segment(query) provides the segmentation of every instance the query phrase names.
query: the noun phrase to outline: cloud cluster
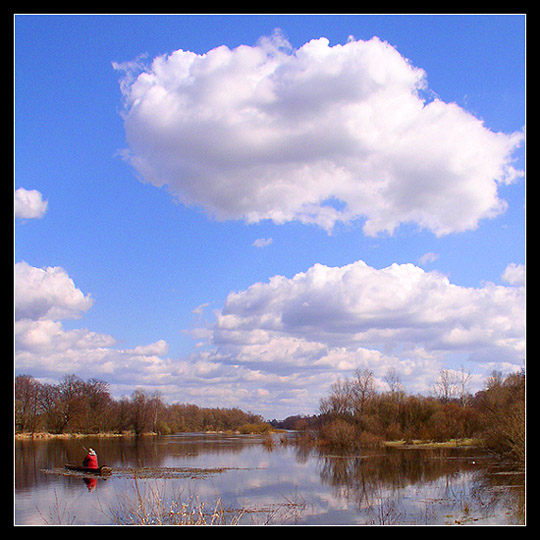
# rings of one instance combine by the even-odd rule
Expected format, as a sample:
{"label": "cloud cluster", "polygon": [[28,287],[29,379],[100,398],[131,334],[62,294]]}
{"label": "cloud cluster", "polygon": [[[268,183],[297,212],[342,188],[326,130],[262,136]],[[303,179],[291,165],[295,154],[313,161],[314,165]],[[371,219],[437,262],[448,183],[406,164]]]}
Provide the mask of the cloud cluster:
{"label": "cloud cluster", "polygon": [[[223,363],[219,353],[202,351],[181,359],[168,358],[169,344],[161,339],[154,343],[127,348],[120,347],[116,339],[111,335],[93,332],[85,328],[67,330],[61,321],[79,318],[90,309],[93,302],[90,295],[86,295],[77,287],[64,269],[59,267],[35,268],[23,261],[15,264],[15,359],[17,374],[28,373],[36,377],[54,380],[66,374],[74,373],[83,378],[95,377],[108,382],[115,396],[130,395],[138,385],[150,391],[158,390],[169,403],[177,400],[212,406],[237,406],[246,410],[253,409],[253,402],[268,391],[263,388],[266,384],[277,384],[284,381],[273,376],[262,378],[257,370]],[[290,387],[286,384],[274,396],[288,393]],[[207,303],[192,310],[201,315]]]}
{"label": "cloud cluster", "polygon": [[329,345],[362,346],[378,346],[383,343],[416,344],[421,344],[429,350],[450,349],[465,347],[477,348],[492,342],[495,337],[500,344],[506,343],[510,349],[516,338],[522,337],[524,329],[524,291],[522,287],[503,287],[488,283],[481,288],[462,287],[452,284],[447,277],[437,272],[427,272],[412,264],[395,264],[383,269],[371,268],[363,260],[341,267],[329,267],[318,264],[290,279],[280,276],[272,277],[268,283],[256,283],[244,291],[230,293],[217,320],[214,339],[219,343],[236,342],[238,334],[255,336],[269,332],[305,340],[313,336]]}
{"label": "cloud cluster", "polygon": [[35,268],[23,261],[15,264],[15,343],[17,368],[19,372],[27,372],[37,375],[58,376],[73,372],[80,375],[106,377],[113,374],[120,380],[129,380],[133,383],[140,384],[157,371],[164,372],[165,361],[161,358],[168,352],[168,346],[163,340],[153,344],[124,350],[115,347],[117,342],[114,337],[85,329],[65,330],[62,320],[79,319],[93,304],[92,298],[78,289],[65,270],[61,267]]}
{"label": "cloud cluster", "polygon": [[[352,374],[355,369],[369,367],[381,382],[389,368],[394,368],[409,391],[428,392],[448,356],[458,354],[477,361],[483,376],[494,368],[516,369],[521,366],[524,353],[524,288],[517,276],[523,266],[509,265],[504,274],[515,286],[497,286],[489,283],[480,288],[459,287],[437,272],[427,272],[412,264],[394,265],[377,270],[360,261],[341,267],[329,267],[318,264],[291,278],[275,276],[265,283],[256,283],[242,291],[230,293],[221,309],[216,311],[214,321],[193,331],[202,346],[188,357],[177,359],[168,358],[169,346],[164,340],[131,348],[120,348],[112,336],[83,329],[65,330],[61,319],[78,318],[91,307],[92,299],[80,291],[62,268],[39,269],[22,262],[16,265],[16,313],[15,336],[17,370],[38,376],[55,377],[68,373],[107,380],[116,394],[131,393],[137,385],[159,390],[167,401],[181,400],[205,405],[232,406],[250,409],[277,416],[317,410],[319,400],[337,377]],[[193,311],[202,317],[204,305]]]}
{"label": "cloud cluster", "polygon": [[21,187],[15,191],[14,203],[15,217],[23,219],[38,219],[43,217],[47,209],[48,202],[44,200],[42,194],[36,190],[27,190]]}
{"label": "cloud cluster", "polygon": [[518,367],[522,364],[525,350],[524,321],[525,290],[522,286],[506,287],[488,283],[480,288],[461,287],[454,284],[438,272],[427,272],[412,264],[395,264],[383,269],[372,268],[362,261],[340,267],[329,267],[319,264],[291,278],[276,275],[266,283],[257,283],[243,291],[231,293],[217,316],[212,335],[212,342],[223,357],[252,368],[283,375],[318,372],[321,378],[369,366],[381,379],[389,367],[394,367],[415,391],[428,391],[440,368],[449,356],[460,355],[481,364],[494,360]]}
{"label": "cloud cluster", "polygon": [[512,154],[524,138],[522,133],[507,134],[490,132],[479,120],[455,104],[426,99],[426,74],[399,54],[395,48],[377,38],[366,41],[350,39],[346,44],[331,46],[326,38],[314,39],[294,51],[280,33],[260,40],[258,44],[230,49],[222,45],[202,55],[180,49],[167,56],[157,57],[139,73],[133,71],[133,63],[114,66],[128,73],[121,82],[125,106],[123,114],[129,149],[127,156],[143,181],[168,188],[182,203],[199,205],[217,219],[242,219],[249,223],[270,219],[279,224],[293,220],[316,224],[330,231],[336,223],[362,219],[367,236],[395,230],[401,223],[414,223],[439,235],[476,228],[480,219],[493,217],[504,211],[507,203],[498,197],[498,183],[512,183],[521,173],[512,166]]}
{"label": "cloud cluster", "polygon": [[[268,219],[280,224],[293,220],[315,224],[330,232],[336,223],[362,220],[365,234],[391,233],[403,223],[413,223],[439,236],[476,228],[480,220],[501,214],[507,205],[498,195],[498,184],[513,182],[522,174],[512,166],[512,157],[524,134],[493,133],[478,119],[456,105],[429,98],[425,73],[400,55],[396,49],[376,38],[331,46],[326,38],[315,39],[294,51],[279,32],[251,46],[219,47],[202,55],[182,50],[155,59],[147,67],[138,62],[114,66],[123,72],[124,122],[129,148],[125,155],[144,181],[167,188],[181,203],[201,206],[217,220],[242,219],[251,224]],[[525,268],[511,263],[500,276],[508,287],[487,283],[477,288],[457,286],[439,272],[427,272],[413,264],[395,264],[379,270],[359,261],[338,268],[317,264],[291,278],[278,275],[229,295],[210,323],[205,315],[209,302],[194,308],[196,350],[187,357],[171,360],[166,340],[122,349],[113,336],[84,329],[66,329],[62,321],[81,318],[93,305],[92,296],[81,291],[62,267],[35,268],[23,261],[15,264],[15,338],[17,371],[50,378],[70,373],[107,380],[116,394],[131,393],[137,385],[160,390],[165,399],[195,402],[200,405],[235,406],[277,416],[317,410],[318,401],[336,378],[368,366],[380,382],[390,367],[396,370],[409,391],[427,391],[449,358],[473,360],[484,374],[503,365],[509,370],[521,366],[524,356]],[[19,188],[15,193],[15,216],[26,219],[43,217],[48,205],[39,192]],[[263,249],[272,243],[272,238],[257,238],[251,246]],[[418,260],[421,265],[433,262],[439,256],[429,251]]]}

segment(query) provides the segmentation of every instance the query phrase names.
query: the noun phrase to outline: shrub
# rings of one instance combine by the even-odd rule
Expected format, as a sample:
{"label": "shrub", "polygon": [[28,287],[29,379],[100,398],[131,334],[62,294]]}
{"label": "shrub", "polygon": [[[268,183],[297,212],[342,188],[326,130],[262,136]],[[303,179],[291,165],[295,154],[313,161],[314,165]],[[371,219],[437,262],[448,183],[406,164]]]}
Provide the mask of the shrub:
{"label": "shrub", "polygon": [[335,419],[323,426],[321,430],[321,437],[326,444],[335,448],[344,449],[348,449],[356,447],[359,443],[357,431],[354,426],[341,419]]}
{"label": "shrub", "polygon": [[359,434],[358,443],[361,448],[368,448],[381,447],[384,443],[384,438],[376,434],[369,432],[365,431]]}
{"label": "shrub", "polygon": [[266,423],[262,423],[256,424],[248,423],[239,427],[238,430],[241,434],[261,434],[268,433],[272,430],[272,426]]}
{"label": "shrub", "polygon": [[524,374],[513,374],[508,376],[504,382],[495,381],[480,397],[480,408],[482,412],[484,429],[482,435],[485,446],[491,451],[505,458],[510,458],[523,465],[525,461],[525,378]]}
{"label": "shrub", "polygon": [[386,431],[386,438],[391,441],[394,440],[398,440],[402,439],[403,435],[402,429],[400,424],[396,422],[389,425]]}

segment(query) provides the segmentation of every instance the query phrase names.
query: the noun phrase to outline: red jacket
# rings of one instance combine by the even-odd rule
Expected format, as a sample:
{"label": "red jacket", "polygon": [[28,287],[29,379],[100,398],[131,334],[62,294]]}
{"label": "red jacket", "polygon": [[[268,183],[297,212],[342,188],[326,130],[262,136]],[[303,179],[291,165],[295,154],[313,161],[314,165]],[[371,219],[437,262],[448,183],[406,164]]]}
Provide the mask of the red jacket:
{"label": "red jacket", "polygon": [[88,453],[85,458],[83,462],[83,466],[85,467],[98,469],[98,463],[97,456],[96,454]]}

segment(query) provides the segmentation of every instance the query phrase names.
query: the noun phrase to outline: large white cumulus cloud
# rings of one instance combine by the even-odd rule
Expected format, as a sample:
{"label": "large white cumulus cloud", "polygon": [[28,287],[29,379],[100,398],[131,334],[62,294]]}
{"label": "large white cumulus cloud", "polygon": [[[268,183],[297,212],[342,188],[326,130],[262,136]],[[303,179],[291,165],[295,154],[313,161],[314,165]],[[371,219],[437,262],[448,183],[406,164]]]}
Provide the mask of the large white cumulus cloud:
{"label": "large white cumulus cloud", "polygon": [[[255,283],[246,289],[229,294],[222,308],[215,312],[215,321],[199,334],[210,348],[205,352],[211,374],[225,373],[243,389],[263,388],[268,394],[257,398],[258,405],[273,410],[283,410],[289,413],[317,410],[319,398],[327,394],[330,384],[337,378],[353,374],[356,369],[370,368],[381,386],[389,370],[393,368],[409,391],[429,393],[442,368],[452,364],[456,369],[462,361],[473,371],[474,391],[480,390],[491,370],[516,371],[523,365],[525,350],[525,288],[522,280],[512,279],[514,286],[503,286],[487,283],[478,288],[455,285],[445,276],[436,271],[428,272],[412,264],[394,264],[380,270],[358,261],[341,267],[332,267],[316,264],[290,278],[277,275],[265,282]],[[503,275],[513,274],[517,265],[510,265]]]}
{"label": "large white cumulus cloud", "polygon": [[218,317],[214,339],[219,342],[236,341],[239,335],[259,335],[262,331],[304,339],[316,339],[329,345],[358,346],[420,345],[432,351],[461,349],[472,352],[496,343],[514,350],[516,361],[520,361],[524,343],[524,287],[506,287],[488,283],[480,288],[463,287],[451,283],[447,277],[437,272],[427,272],[412,264],[394,264],[384,269],[376,269],[360,261],[341,267],[330,267],[318,264],[290,279],[282,276],[275,276],[266,283],[256,283],[244,291],[231,293]]}
{"label": "large white cumulus cloud", "polygon": [[402,371],[412,362],[425,364],[415,372],[422,377],[428,364],[437,370],[446,357],[458,354],[480,363],[503,362],[517,366],[523,363],[525,348],[524,286],[507,287],[488,283],[481,288],[463,287],[451,283],[447,277],[437,272],[427,272],[412,264],[395,264],[378,270],[359,261],[342,267],[329,267],[319,264],[291,278],[276,275],[266,283],[257,283],[243,291],[231,293],[219,313],[212,334],[212,341],[223,354],[227,353],[237,361],[253,364],[273,363],[282,369],[291,368],[325,366],[344,371],[363,366],[385,368],[393,366]]}
{"label": "large white cumulus cloud", "polygon": [[149,66],[133,71],[134,63],[114,66],[127,72],[121,84],[124,98],[124,120],[129,150],[126,155],[144,181],[166,188],[183,203],[199,205],[217,219],[243,219],[251,223],[266,219],[281,223],[292,220],[316,224],[330,231],[336,222],[364,219],[364,233],[371,235],[393,231],[402,223],[412,222],[439,235],[475,228],[480,219],[494,217],[505,210],[505,202],[498,197],[497,184],[513,182],[521,173],[512,167],[512,154],[523,138],[521,133],[507,134],[491,132],[481,121],[456,105],[421,97],[427,88],[425,71],[411,65],[395,48],[377,38],[331,46],[326,38],[312,40],[294,52],[278,32],[273,37],[261,39],[256,46],[218,47],[202,55],[182,50],[155,58]]}

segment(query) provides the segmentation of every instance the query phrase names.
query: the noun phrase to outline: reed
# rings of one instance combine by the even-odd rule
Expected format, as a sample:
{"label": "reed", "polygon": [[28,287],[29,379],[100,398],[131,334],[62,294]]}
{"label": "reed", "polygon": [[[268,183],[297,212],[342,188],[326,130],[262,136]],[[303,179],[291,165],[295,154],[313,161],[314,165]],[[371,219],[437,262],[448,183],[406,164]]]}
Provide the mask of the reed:
{"label": "reed", "polygon": [[211,503],[200,501],[197,495],[186,493],[182,490],[171,495],[167,493],[167,483],[158,483],[154,484],[146,483],[141,487],[138,481],[134,479],[132,490],[124,493],[119,496],[115,505],[106,511],[113,524],[120,525],[237,525],[244,514],[245,509],[229,509],[225,508],[220,498]]}
{"label": "reed", "polygon": [[[219,496],[211,503],[201,501],[197,495],[182,489],[169,495],[166,483],[139,483],[135,477],[131,490],[121,491],[114,506],[104,511],[114,525],[221,525],[230,526],[246,524],[259,525],[297,523],[307,506],[306,500],[296,491],[289,496],[282,495],[282,501],[258,507],[226,508]],[[243,519],[247,523],[240,523]]]}

